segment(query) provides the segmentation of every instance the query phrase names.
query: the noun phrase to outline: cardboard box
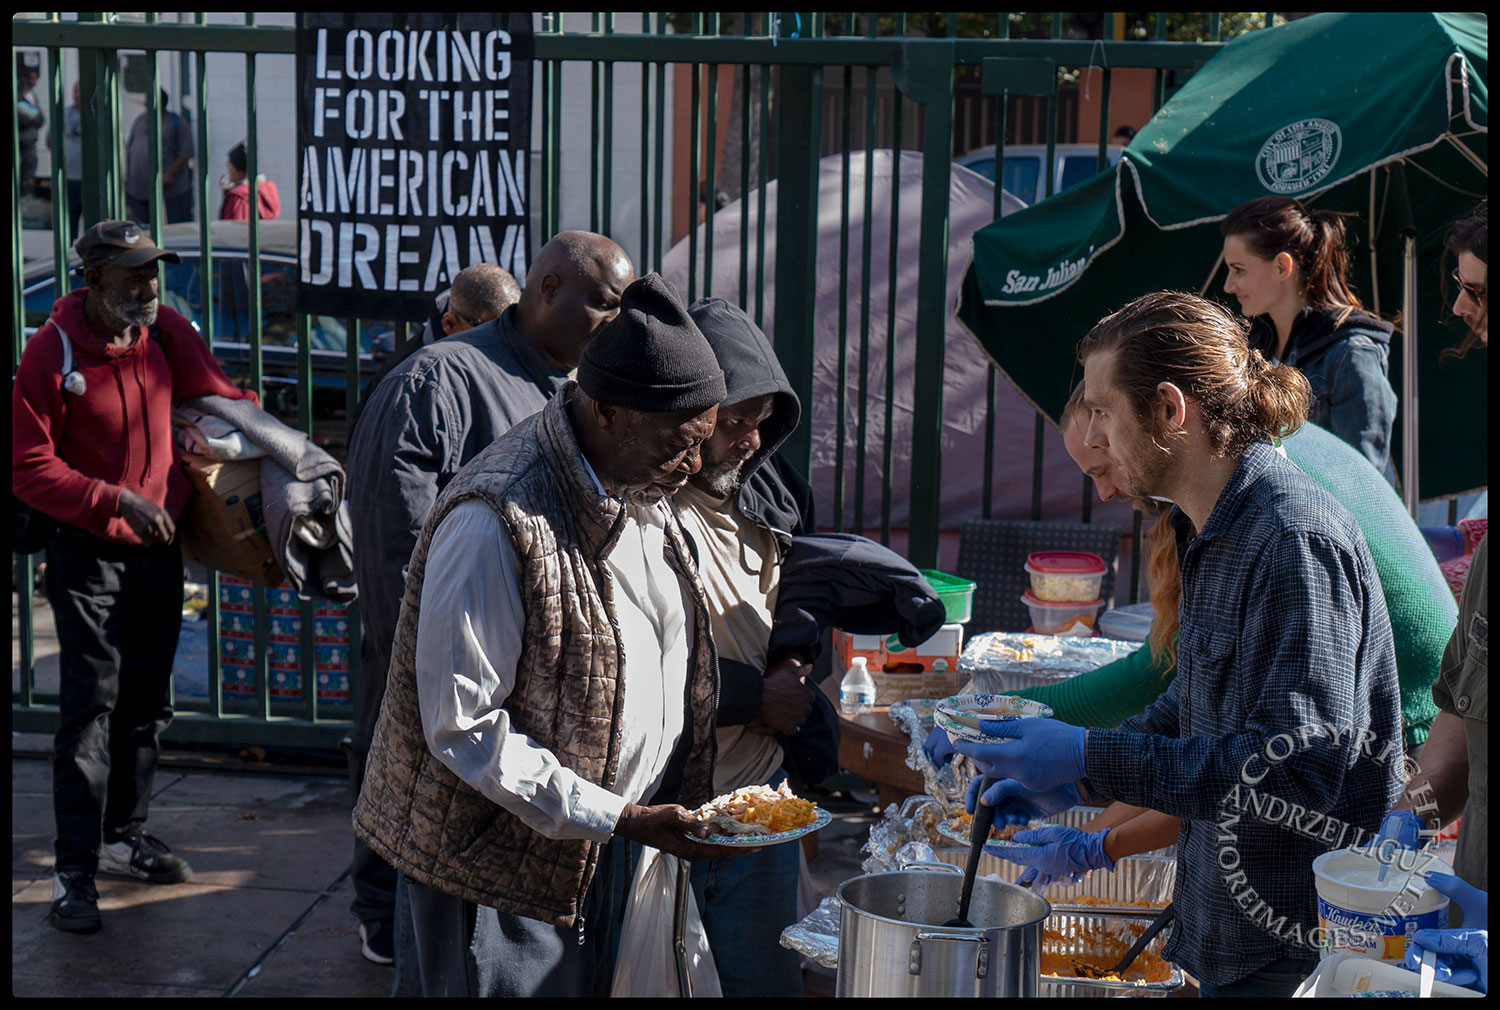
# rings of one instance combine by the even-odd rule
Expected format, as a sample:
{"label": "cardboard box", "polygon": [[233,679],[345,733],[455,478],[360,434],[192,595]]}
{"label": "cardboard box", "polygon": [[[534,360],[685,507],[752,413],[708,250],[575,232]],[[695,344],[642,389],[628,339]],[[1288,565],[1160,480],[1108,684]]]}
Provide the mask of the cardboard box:
{"label": "cardboard box", "polygon": [[245,579],[256,585],[279,586],[284,580],[266,533],[260,493],[260,459],[221,461],[194,455],[183,455],[183,471],[194,487],[195,494],[184,513],[180,533],[184,555],[209,568]]}
{"label": "cardboard box", "polygon": [[254,605],[257,598],[263,602],[263,626],[269,696],[278,703],[300,702],[303,673],[313,675],[318,706],[328,715],[346,717],[351,698],[350,677],[350,607],[321,600],[313,609],[311,662],[302,637],[302,604],[289,584],[259,589],[239,577],[222,575],[219,592],[221,689],[226,699],[252,699],[256,694]]}
{"label": "cardboard box", "polygon": [[957,661],[962,649],[962,624],[945,624],[928,640],[913,648],[906,648],[896,636],[854,635],[840,631],[834,631],[835,656],[840,670],[847,670],[855,656],[864,656],[876,686],[876,705],[884,705],[913,698],[943,698],[957,693],[967,678],[957,670]]}

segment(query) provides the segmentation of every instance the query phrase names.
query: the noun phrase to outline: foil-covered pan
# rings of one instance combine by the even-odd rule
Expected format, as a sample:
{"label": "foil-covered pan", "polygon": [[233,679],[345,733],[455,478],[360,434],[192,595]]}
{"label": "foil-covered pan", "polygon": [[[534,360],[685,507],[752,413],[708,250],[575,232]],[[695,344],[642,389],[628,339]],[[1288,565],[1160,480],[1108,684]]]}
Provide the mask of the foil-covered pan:
{"label": "foil-covered pan", "polygon": [[779,941],[782,947],[799,953],[823,967],[836,970],[838,965],[841,909],[841,903],[837,896],[830,896],[821,900],[818,906],[802,920],[784,928]]}
{"label": "foil-covered pan", "polygon": [[1086,638],[1020,633],[991,632],[977,635],[966,644],[957,662],[957,669],[971,675],[971,682],[962,693],[1004,694],[1033,686],[1054,684],[1123,658],[1142,647],[1142,643],[1094,637]]}

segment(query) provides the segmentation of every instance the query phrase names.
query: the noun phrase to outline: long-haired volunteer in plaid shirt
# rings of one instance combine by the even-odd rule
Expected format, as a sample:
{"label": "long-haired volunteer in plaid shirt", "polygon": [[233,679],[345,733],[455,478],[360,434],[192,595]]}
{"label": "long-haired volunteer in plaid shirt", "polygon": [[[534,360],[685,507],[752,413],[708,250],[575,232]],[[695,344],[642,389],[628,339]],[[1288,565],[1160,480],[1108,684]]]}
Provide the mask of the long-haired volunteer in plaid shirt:
{"label": "long-haired volunteer in plaid shirt", "polygon": [[1402,790],[1404,761],[1395,650],[1380,581],[1358,524],[1338,502],[1273,448],[1270,440],[1294,431],[1306,417],[1311,388],[1299,371],[1272,365],[1248,347],[1243,324],[1221,307],[1188,293],[1162,292],[1141,297],[1097,324],[1080,345],[1089,418],[1086,443],[1107,455],[1127,496],[1170,498],[1182,579],[1178,676],[1150,708],[1113,730],[1087,729],[1040,718],[1006,724],[1011,743],[992,745],[958,744],[982,772],[1002,779],[983,798],[1046,816],[1078,803],[1116,800],[1181,817],[1175,900],[1178,920],[1165,954],[1199,980],[1202,995],[1287,996],[1317,965],[1319,939],[1312,860],[1326,850],[1367,842]]}

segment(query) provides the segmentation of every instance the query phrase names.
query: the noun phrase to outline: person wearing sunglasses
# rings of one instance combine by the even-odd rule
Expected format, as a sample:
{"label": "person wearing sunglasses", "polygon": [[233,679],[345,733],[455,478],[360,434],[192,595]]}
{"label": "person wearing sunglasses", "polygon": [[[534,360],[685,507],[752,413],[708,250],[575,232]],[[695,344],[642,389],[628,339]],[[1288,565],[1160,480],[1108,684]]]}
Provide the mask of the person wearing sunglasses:
{"label": "person wearing sunglasses", "polygon": [[[1458,619],[1431,694],[1439,710],[1417,771],[1397,805],[1397,811],[1409,811],[1433,832],[1462,815],[1452,875],[1430,874],[1427,882],[1451,898],[1447,929],[1417,930],[1406,949],[1406,967],[1415,969],[1428,949],[1438,956],[1437,978],[1487,992],[1488,788],[1487,534],[1476,548],[1460,602]],[[1468,324],[1469,332],[1460,344],[1441,356],[1463,358],[1478,345],[1487,345],[1487,200],[1467,216],[1451,225],[1445,240],[1446,255],[1457,262],[1451,277],[1458,287],[1452,310]]]}

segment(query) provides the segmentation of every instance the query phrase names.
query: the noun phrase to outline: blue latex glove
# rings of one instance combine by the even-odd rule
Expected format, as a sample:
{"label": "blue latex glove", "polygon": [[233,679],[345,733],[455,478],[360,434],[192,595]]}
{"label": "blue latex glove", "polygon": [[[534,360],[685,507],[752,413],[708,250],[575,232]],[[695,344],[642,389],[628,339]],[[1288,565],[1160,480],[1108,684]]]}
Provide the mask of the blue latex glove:
{"label": "blue latex glove", "polygon": [[1382,821],[1376,837],[1383,839],[1392,838],[1402,847],[1415,850],[1421,847],[1420,833],[1424,827],[1423,822],[1412,810],[1392,810]]}
{"label": "blue latex glove", "polygon": [[1438,980],[1488,993],[1487,892],[1480,891],[1454,875],[1432,872],[1424,875],[1431,886],[1447,896],[1463,910],[1464,920],[1461,927],[1454,929],[1422,929],[1415,932],[1407,948],[1403,964],[1408,970],[1420,972],[1422,952],[1430,949],[1437,955],[1436,976]]}
{"label": "blue latex glove", "polygon": [[1019,843],[1034,843],[1040,848],[1023,848],[1002,843],[992,843],[986,846],[986,851],[1015,863],[1031,868],[1023,876],[1025,884],[1039,893],[1053,882],[1076,883],[1092,869],[1114,870],[1115,864],[1104,851],[1104,839],[1110,829],[1094,832],[1058,825],[1049,825],[1040,828],[1017,832],[1012,841]]}
{"label": "blue latex glove", "polygon": [[958,751],[970,757],[981,772],[999,779],[1015,779],[1030,790],[1040,791],[1085,777],[1085,729],[1050,719],[1026,718],[1012,721],[985,720],[980,722],[980,729],[989,734],[1013,738],[1003,743],[983,744],[960,740],[955,746]]}
{"label": "blue latex glove", "polygon": [[[1027,824],[1032,820],[1051,816],[1072,808],[1082,801],[1076,787],[1072,781],[1039,793],[1027,790],[1018,782],[1007,779],[994,783],[983,797],[985,805],[996,807],[995,825]],[[974,813],[981,776],[976,776],[970,781],[966,797],[966,811]]]}
{"label": "blue latex glove", "polygon": [[[1422,848],[1422,819],[1410,810],[1392,810],[1380,823],[1380,829],[1376,834],[1377,839],[1393,839],[1402,848],[1417,849]],[[1383,847],[1377,843],[1377,848]]]}
{"label": "blue latex glove", "polygon": [[935,766],[940,767],[948,763],[956,752],[946,731],[940,728],[934,728],[929,734],[924,742],[923,747],[925,753]]}
{"label": "blue latex glove", "polygon": [[1410,857],[1402,855],[1399,850],[1404,849],[1414,853],[1421,847],[1420,833],[1425,825],[1411,810],[1393,810],[1384,817],[1372,845],[1377,859],[1381,861],[1380,880],[1384,880],[1391,868],[1399,863],[1404,863],[1403,869],[1409,870],[1417,864],[1407,861]]}

